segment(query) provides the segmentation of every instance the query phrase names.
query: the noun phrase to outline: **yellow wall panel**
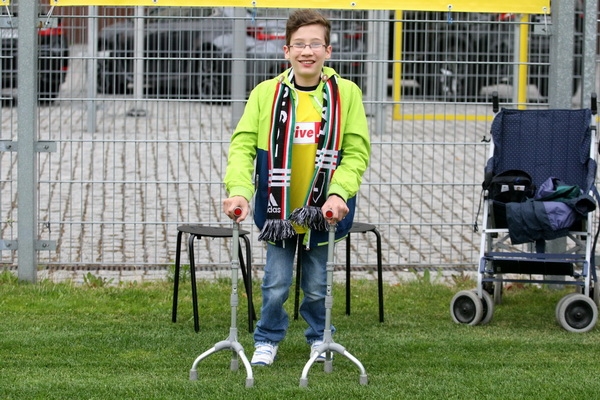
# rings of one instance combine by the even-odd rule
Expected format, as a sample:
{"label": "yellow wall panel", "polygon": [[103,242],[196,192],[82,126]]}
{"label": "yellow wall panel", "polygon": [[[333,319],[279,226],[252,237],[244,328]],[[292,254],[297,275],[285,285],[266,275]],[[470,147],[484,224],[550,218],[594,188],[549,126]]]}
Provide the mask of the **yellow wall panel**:
{"label": "yellow wall panel", "polygon": [[[380,0],[376,1],[358,0],[353,1],[345,0],[332,0],[325,2],[321,0],[306,0],[302,2],[302,8],[362,9],[367,10],[403,10],[436,11],[471,12],[487,12],[491,13],[504,12],[535,14],[547,13],[550,9],[550,0],[506,0],[492,1],[470,0]],[[282,2],[278,0],[227,0],[218,2],[206,0],[94,0],[90,1],[80,0],[50,0],[50,4],[58,6],[86,6],[90,5],[105,6],[206,6],[235,7],[282,8]]]}

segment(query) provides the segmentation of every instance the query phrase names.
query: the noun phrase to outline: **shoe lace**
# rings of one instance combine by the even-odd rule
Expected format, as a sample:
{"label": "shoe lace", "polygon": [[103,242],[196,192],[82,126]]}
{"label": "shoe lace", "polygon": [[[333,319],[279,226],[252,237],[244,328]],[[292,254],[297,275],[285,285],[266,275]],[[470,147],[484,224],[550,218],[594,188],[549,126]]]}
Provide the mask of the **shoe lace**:
{"label": "shoe lace", "polygon": [[256,348],[255,353],[261,355],[271,355],[273,351],[271,347],[267,346],[260,346]]}

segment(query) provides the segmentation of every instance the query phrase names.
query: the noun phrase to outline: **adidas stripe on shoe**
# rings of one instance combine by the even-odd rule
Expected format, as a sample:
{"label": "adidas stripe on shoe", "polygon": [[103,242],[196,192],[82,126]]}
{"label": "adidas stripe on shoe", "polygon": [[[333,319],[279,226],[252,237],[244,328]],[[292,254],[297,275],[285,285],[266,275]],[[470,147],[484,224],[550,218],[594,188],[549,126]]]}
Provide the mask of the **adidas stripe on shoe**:
{"label": "adidas stripe on shoe", "polygon": [[257,366],[266,366],[271,365],[274,361],[277,351],[278,347],[267,343],[257,343],[255,346],[255,350],[253,356],[251,360],[251,364]]}

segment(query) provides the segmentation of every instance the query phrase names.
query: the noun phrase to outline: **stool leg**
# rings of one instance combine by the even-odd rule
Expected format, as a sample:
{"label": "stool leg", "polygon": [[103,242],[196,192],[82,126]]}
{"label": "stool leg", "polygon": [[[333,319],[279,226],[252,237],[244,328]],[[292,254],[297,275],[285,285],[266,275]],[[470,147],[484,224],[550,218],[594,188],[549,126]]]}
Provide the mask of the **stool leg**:
{"label": "stool leg", "polygon": [[350,233],[348,233],[346,237],[346,315],[350,315],[351,304],[351,275],[350,271],[351,267],[350,265],[351,249],[351,244]]}
{"label": "stool leg", "polygon": [[377,263],[378,285],[379,311],[379,320],[381,323],[384,322],[384,310],[383,287],[382,261],[381,246],[381,236],[377,229],[374,229],[373,232],[376,236],[377,246]]}
{"label": "stool leg", "polygon": [[188,249],[190,264],[190,268],[192,295],[193,314],[194,322],[194,326],[195,332],[199,332],[199,326],[198,305],[195,267],[194,250],[193,245],[194,239],[196,235],[191,234],[188,240]]}
{"label": "stool leg", "polygon": [[298,320],[299,312],[299,302],[301,281],[302,269],[302,244],[304,236],[299,234],[296,247],[297,264],[296,273],[295,295],[294,312],[294,317],[293,315],[294,320]]}
{"label": "stool leg", "polygon": [[[253,291],[252,282],[253,284],[252,275],[252,263],[251,246],[249,238],[245,235],[243,238],[245,242],[246,250],[247,277],[247,293],[249,305],[249,311],[252,311],[251,317],[251,321],[256,321],[257,318],[253,302]],[[253,324],[252,326],[252,332],[253,330]]]}
{"label": "stool leg", "polygon": [[[247,279],[247,294],[248,298],[249,318],[251,322],[250,327],[252,333],[254,329],[253,325],[253,321],[256,321],[257,319],[253,301],[253,295],[252,262],[251,245],[248,237],[244,235],[244,238],[246,249]],[[251,309],[251,315],[249,314]]]}
{"label": "stool leg", "polygon": [[239,263],[245,288],[247,294],[248,300],[248,309],[249,331],[251,334],[253,331],[253,321],[256,319],[253,307],[252,294],[251,259],[251,257],[249,240],[245,235],[244,238],[246,248],[246,252],[247,268],[242,253],[241,244],[238,244]]}
{"label": "stool leg", "polygon": [[176,254],[174,276],[173,298],[172,315],[172,322],[176,323],[177,311],[178,299],[179,277],[180,271],[181,251],[181,247],[182,233],[184,232],[179,231],[177,237]]}

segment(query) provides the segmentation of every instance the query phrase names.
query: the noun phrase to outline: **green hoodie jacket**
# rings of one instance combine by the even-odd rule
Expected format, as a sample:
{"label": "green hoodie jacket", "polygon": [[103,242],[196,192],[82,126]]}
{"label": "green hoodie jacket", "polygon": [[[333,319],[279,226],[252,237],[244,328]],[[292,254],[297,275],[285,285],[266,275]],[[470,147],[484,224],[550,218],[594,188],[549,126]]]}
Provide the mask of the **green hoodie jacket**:
{"label": "green hoodie jacket", "polygon": [[[228,160],[224,181],[225,187],[229,196],[244,196],[249,202],[255,193],[254,218],[256,224],[261,230],[266,218],[266,209],[268,205],[267,187],[268,169],[268,151],[274,95],[277,83],[281,78],[288,86],[293,87],[287,78],[289,70],[276,77],[265,81],[256,86],[250,95],[243,114],[231,138]],[[370,158],[370,142],[367,119],[362,101],[362,93],[359,87],[351,81],[341,78],[332,68],[323,67],[323,75],[330,77],[337,75],[341,101],[342,141],[339,164],[330,183],[328,195],[337,194],[347,202],[350,212],[338,225],[336,237],[344,237],[351,226],[354,214],[355,199]],[[312,245],[326,243],[326,231],[319,235],[315,232],[311,238]],[[316,96],[322,96],[323,81],[314,92]],[[316,108],[322,102],[322,97],[313,102]],[[297,96],[294,90],[291,95]]]}

